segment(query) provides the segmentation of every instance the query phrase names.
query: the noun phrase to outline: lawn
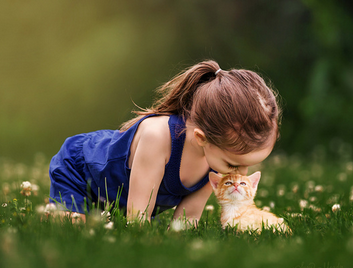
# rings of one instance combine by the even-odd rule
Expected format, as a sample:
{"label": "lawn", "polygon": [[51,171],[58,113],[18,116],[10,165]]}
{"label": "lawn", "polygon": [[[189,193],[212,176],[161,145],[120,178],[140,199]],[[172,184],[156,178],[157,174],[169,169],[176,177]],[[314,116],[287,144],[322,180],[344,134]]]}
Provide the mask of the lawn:
{"label": "lawn", "polygon": [[[128,224],[120,211],[114,210],[110,218],[112,223],[108,223],[106,218],[100,216],[100,212],[90,214],[86,225],[80,222],[73,224],[69,219],[61,221],[46,216],[44,209],[48,199],[49,185],[48,170],[48,160],[41,154],[36,155],[31,166],[0,159],[0,267],[112,267],[261,267],[343,268],[352,267],[353,255],[353,162],[350,156],[343,154],[330,161],[324,156],[329,153],[321,149],[315,151],[311,157],[304,160],[299,156],[280,154],[272,156],[261,165],[253,168],[263,171],[256,199],[257,207],[263,207],[284,218],[293,231],[292,235],[269,231],[264,231],[260,234],[254,233],[238,233],[235,228],[222,229],[219,222],[220,209],[213,195],[210,199],[197,228],[181,230],[174,226],[168,229],[173,210],[166,211],[155,218],[148,224]],[[31,195],[25,196],[20,186],[25,180],[32,183]]]}

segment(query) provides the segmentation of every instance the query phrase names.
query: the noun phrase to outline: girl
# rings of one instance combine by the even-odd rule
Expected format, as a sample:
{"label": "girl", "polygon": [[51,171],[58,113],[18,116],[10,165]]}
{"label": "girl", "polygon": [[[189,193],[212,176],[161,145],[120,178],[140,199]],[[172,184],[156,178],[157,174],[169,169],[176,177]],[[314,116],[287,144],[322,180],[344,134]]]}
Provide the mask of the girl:
{"label": "girl", "polygon": [[50,176],[51,180],[50,197],[59,202],[63,202],[70,211],[84,213],[86,201],[99,202],[99,197],[108,195],[109,203],[116,200],[117,192],[121,191],[119,205],[126,208],[128,221],[138,218],[148,219],[159,212],[177,206],[174,215],[174,219],[185,216],[189,221],[197,221],[201,216],[204,207],[212,191],[207,177],[210,170],[225,174],[238,172],[243,175],[247,174],[248,167],[264,160],[271,152],[278,136],[279,118],[279,110],[274,92],[268,87],[260,76],[251,71],[233,69],[229,71],[221,70],[215,61],[204,61],[189,68],[158,89],[162,96],[150,109],[136,112],[139,116],[123,124],[120,130],[103,130],[90,133],[77,135],[67,139],[58,153],[53,158],[50,165]]}

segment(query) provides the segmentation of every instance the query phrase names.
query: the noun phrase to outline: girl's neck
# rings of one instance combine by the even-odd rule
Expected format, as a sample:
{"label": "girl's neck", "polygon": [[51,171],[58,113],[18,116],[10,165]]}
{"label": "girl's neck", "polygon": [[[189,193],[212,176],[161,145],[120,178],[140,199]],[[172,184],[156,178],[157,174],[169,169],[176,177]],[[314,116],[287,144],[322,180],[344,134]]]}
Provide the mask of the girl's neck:
{"label": "girl's neck", "polygon": [[203,148],[197,144],[196,140],[194,136],[194,130],[195,126],[193,126],[187,119],[186,124],[185,141],[181,160],[180,171],[180,177],[181,181],[185,187],[191,187],[199,182],[203,178],[207,175],[209,171],[209,167],[204,154]]}
{"label": "girl's neck", "polygon": [[199,145],[198,144],[194,136],[194,130],[196,127],[196,125],[192,123],[188,118],[185,123],[186,129],[186,136],[185,143],[189,143],[187,144],[191,146],[190,147],[195,155],[196,156],[199,158],[201,158],[205,157],[204,150],[202,149],[204,148]]}

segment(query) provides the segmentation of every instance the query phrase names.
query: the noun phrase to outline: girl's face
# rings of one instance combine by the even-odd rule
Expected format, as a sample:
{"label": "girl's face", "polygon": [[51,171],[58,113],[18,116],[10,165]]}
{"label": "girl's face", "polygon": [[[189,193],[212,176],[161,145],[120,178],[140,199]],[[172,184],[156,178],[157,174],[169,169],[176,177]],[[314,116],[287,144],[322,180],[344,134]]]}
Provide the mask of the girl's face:
{"label": "girl's face", "polygon": [[259,163],[266,159],[271,152],[273,148],[272,144],[262,149],[245,154],[235,154],[229,151],[220,149],[220,148],[210,143],[206,143],[203,147],[205,157],[211,169],[223,174],[238,173],[242,175],[247,175],[248,167]]}

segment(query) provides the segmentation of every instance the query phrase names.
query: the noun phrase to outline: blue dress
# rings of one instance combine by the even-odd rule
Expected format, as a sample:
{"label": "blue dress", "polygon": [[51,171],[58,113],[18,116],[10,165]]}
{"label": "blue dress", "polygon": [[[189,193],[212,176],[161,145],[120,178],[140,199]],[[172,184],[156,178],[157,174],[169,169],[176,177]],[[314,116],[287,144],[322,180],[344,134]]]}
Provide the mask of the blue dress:
{"label": "blue dress", "polygon": [[[110,203],[117,200],[118,190],[122,193],[118,201],[120,207],[126,207],[129,187],[129,179],[131,170],[128,166],[128,160],[130,153],[130,148],[133,138],[140,123],[145,119],[154,115],[150,115],[141,119],[126,131],[121,133],[119,130],[101,130],[89,133],[81,134],[66,139],[60,150],[51,160],[49,172],[51,180],[50,195],[52,203],[56,201],[65,205],[67,209],[77,212],[84,213],[84,199],[85,197],[88,211],[90,202],[103,202],[107,196]],[[170,115],[168,123],[172,142],[171,155],[169,160],[165,167],[165,173],[159,188],[155,205],[153,215],[178,205],[181,201],[183,197],[202,188],[208,181],[208,175],[192,187],[188,188],[183,185],[180,180],[180,164],[185,138],[185,123],[183,119],[176,115]]]}

